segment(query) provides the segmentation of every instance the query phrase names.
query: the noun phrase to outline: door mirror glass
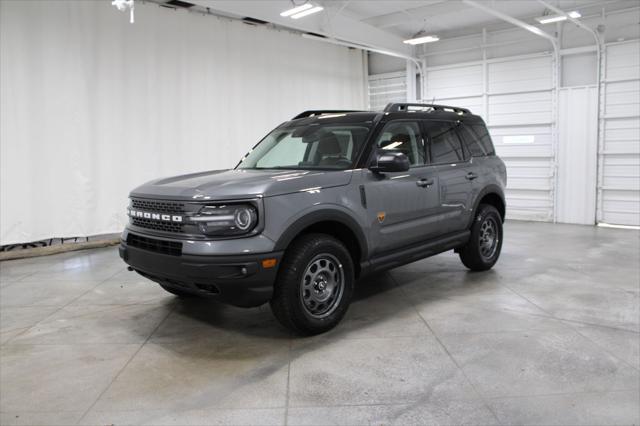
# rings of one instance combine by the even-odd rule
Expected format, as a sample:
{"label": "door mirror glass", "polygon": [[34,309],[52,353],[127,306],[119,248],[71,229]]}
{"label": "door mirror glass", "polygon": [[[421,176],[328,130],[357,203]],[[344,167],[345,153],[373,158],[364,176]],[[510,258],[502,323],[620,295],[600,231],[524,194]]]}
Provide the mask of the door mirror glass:
{"label": "door mirror glass", "polygon": [[399,172],[403,172],[409,170],[410,164],[408,157],[404,154],[396,151],[386,151],[381,150],[376,156],[369,168],[372,172],[376,173]]}

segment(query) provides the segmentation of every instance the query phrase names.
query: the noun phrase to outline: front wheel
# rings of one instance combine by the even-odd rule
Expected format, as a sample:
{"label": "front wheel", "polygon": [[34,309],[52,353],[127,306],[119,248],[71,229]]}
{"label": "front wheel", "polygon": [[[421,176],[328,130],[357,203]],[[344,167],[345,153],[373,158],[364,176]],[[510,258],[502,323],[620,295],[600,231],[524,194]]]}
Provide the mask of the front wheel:
{"label": "front wheel", "polygon": [[502,218],[496,208],[487,204],[481,204],[478,208],[477,213],[471,228],[471,234],[469,242],[459,251],[459,255],[462,262],[466,267],[473,271],[484,271],[490,269],[497,261],[500,255],[503,238]]}
{"label": "front wheel", "polygon": [[322,234],[307,234],[296,239],[287,250],[279,270],[273,297],[270,303],[274,315],[284,326],[299,334],[310,335],[322,333],[335,327],[344,316],[351,300],[354,284],[354,271],[353,262],[347,249],[340,241],[328,235]]}

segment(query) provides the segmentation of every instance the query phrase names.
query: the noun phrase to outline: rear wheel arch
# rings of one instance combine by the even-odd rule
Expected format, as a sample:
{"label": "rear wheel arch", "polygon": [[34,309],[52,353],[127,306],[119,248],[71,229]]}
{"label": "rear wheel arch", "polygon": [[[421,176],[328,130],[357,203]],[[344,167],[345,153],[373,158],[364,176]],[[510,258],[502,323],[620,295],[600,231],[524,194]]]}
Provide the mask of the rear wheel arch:
{"label": "rear wheel arch", "polygon": [[490,185],[483,189],[477,198],[474,207],[472,216],[469,225],[470,226],[477,213],[478,209],[481,204],[487,204],[497,208],[503,223],[505,221],[506,209],[506,205],[503,190],[496,185]]}

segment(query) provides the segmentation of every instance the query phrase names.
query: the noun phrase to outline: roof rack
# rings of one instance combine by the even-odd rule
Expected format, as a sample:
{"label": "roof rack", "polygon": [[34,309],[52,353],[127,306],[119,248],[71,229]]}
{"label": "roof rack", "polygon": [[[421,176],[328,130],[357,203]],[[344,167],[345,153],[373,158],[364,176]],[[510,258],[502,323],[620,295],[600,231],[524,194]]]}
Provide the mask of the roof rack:
{"label": "roof rack", "polygon": [[292,120],[320,115],[327,114],[337,114],[355,112],[362,112],[364,111],[352,110],[309,110],[301,113],[295,116]]}
{"label": "roof rack", "polygon": [[430,104],[412,103],[390,103],[385,107],[384,112],[411,112],[412,110],[415,112],[422,111],[426,109],[430,111],[450,111],[459,114],[471,114],[471,111],[469,109],[451,106],[443,105]]}

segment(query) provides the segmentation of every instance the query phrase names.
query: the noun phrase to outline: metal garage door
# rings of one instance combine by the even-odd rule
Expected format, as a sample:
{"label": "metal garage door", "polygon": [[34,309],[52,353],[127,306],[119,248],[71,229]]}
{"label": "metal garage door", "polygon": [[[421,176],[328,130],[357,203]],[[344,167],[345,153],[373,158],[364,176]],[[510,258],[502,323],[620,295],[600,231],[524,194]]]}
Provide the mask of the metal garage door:
{"label": "metal garage door", "polygon": [[602,90],[599,158],[598,195],[598,221],[613,224],[640,225],[640,43],[635,41],[607,45],[605,50],[604,71],[604,81]]}
{"label": "metal garage door", "polygon": [[554,104],[554,92],[553,59],[551,55],[538,55],[525,57],[493,59],[469,64],[429,68],[427,75],[427,99],[439,103],[468,107],[475,113],[482,115],[487,122],[498,153],[506,163],[508,171],[507,201],[509,218],[548,221],[553,220],[554,180],[553,118]]}
{"label": "metal garage door", "polygon": [[370,109],[376,111],[382,111],[388,103],[403,102],[407,102],[407,95],[406,72],[389,73],[372,75],[368,76],[369,84],[369,93]]}

